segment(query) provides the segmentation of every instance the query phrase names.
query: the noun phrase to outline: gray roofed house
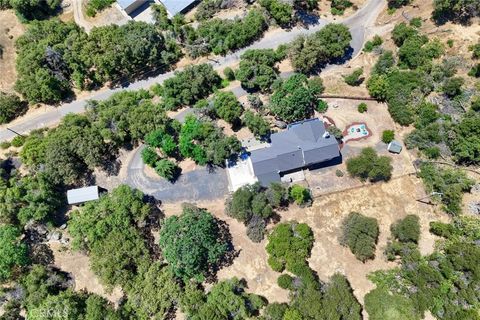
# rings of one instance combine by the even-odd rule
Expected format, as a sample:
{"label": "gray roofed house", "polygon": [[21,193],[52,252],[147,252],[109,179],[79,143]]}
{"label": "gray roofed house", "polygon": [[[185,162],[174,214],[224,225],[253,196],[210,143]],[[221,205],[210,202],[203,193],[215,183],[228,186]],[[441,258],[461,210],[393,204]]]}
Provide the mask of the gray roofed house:
{"label": "gray roofed house", "polygon": [[150,2],[147,0],[117,0],[117,2],[120,7],[125,13],[130,14],[137,9],[148,2]]}
{"label": "gray roofed house", "polygon": [[393,153],[397,153],[397,154],[401,152],[403,147],[402,146],[399,141],[393,140],[388,144],[387,149],[388,151]]}
{"label": "gray roofed house", "polygon": [[85,187],[81,188],[73,189],[67,191],[67,198],[68,204],[76,204],[85,202],[99,199],[99,187],[97,186],[88,186],[90,187]]}
{"label": "gray roofed house", "polygon": [[282,173],[296,170],[326,161],[336,158],[340,155],[338,143],[336,139],[326,131],[324,123],[320,119],[316,118],[298,122],[288,125],[287,130],[277,133],[271,134],[271,142],[270,146],[265,148],[251,151],[250,156],[254,173],[260,183],[266,186],[275,181],[281,181],[281,177]]}
{"label": "gray roofed house", "polygon": [[200,0],[160,0],[161,2],[165,7],[170,16],[173,16],[179,13],[185,13],[192,9],[194,6],[200,2]]}

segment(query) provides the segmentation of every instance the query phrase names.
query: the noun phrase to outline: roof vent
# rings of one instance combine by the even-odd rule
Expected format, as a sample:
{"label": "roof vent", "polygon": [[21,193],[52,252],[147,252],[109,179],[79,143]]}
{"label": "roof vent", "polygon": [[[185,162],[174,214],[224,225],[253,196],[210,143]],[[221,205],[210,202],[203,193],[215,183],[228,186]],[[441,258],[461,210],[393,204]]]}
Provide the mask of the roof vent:
{"label": "roof vent", "polygon": [[323,138],[329,138],[330,137],[330,133],[327,131],[325,131],[323,135]]}

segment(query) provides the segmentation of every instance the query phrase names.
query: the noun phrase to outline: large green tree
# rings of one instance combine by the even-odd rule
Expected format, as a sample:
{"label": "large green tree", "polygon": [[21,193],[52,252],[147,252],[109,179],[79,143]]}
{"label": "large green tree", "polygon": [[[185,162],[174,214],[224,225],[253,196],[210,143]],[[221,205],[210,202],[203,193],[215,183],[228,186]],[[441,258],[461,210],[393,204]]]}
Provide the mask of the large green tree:
{"label": "large green tree", "polygon": [[28,262],[27,246],[20,239],[21,234],[19,229],[11,225],[2,225],[0,228],[0,283],[10,279],[13,274],[19,271],[19,268],[25,266]]}
{"label": "large green tree", "polygon": [[250,49],[241,55],[239,68],[235,73],[236,79],[240,81],[243,88],[247,90],[259,90],[263,92],[268,92],[274,82],[278,77],[279,70],[275,65],[276,63],[284,58],[284,54],[279,50],[276,51],[271,49]]}
{"label": "large green tree", "polygon": [[104,283],[110,286],[118,285],[123,286],[133,281],[138,272],[138,269],[150,263],[150,255],[146,242],[138,226],[145,223],[146,218],[154,215],[155,211],[152,204],[144,202],[144,196],[140,191],[132,189],[125,184],[112,191],[109,195],[101,197],[98,201],[89,202],[79,211],[72,212],[68,230],[72,237],[73,248],[86,250],[90,255],[93,269]]}
{"label": "large green tree", "polygon": [[274,115],[280,119],[289,122],[301,120],[308,118],[312,115],[317,101],[317,97],[321,92],[321,88],[312,84],[304,74],[295,74],[286,80],[281,82],[277,87],[271,97],[269,108]]}
{"label": "large green tree", "polygon": [[294,221],[277,224],[268,237],[268,243],[266,247],[266,250],[269,255],[268,263],[273,270],[280,272],[286,268],[289,271],[294,272],[296,265],[301,264],[310,256],[310,252],[313,245],[314,239],[312,231],[308,225],[303,223],[299,223]]}
{"label": "large green tree", "polygon": [[27,103],[20,100],[20,99],[17,95],[5,93],[0,91],[0,124],[8,123],[14,119],[22,113],[25,112],[28,107]]}
{"label": "large green tree", "polygon": [[317,68],[342,57],[347,53],[352,37],[347,26],[340,24],[332,24],[327,25],[319,31],[307,37],[301,36],[292,42],[290,48],[290,59],[295,70],[304,73],[314,72]]}
{"label": "large green tree", "polygon": [[342,234],[340,238],[341,245],[348,246],[357,259],[363,262],[369,259],[373,259],[375,256],[375,249],[379,233],[378,221],[374,218],[367,217],[355,212],[351,212],[344,220],[342,226]]}
{"label": "large green tree", "polygon": [[189,206],[185,206],[180,216],[173,216],[166,219],[161,229],[159,243],[165,258],[171,267],[176,276],[184,280],[195,279],[201,280],[217,265],[229,248],[229,245],[223,237],[218,223],[212,215],[205,210]]}

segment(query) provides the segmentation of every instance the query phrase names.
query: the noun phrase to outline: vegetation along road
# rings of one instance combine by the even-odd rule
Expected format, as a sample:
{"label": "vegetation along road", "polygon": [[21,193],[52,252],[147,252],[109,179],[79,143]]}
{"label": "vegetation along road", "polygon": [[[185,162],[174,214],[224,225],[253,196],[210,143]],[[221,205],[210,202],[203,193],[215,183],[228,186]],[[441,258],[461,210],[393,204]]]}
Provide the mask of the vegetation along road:
{"label": "vegetation along road", "polygon": [[[105,100],[118,91],[132,89],[130,90],[147,89],[155,83],[161,83],[165,80],[173,76],[174,70],[154,77],[132,83],[120,88],[109,89],[96,92],[89,96],[72,102],[63,104],[54,110],[45,112],[37,115],[23,118],[13,122],[7,127],[19,133],[27,133],[34,129],[55,125],[60,122],[61,118],[69,113],[80,113],[84,112],[87,100]],[[239,60],[242,53],[249,49],[262,49],[275,48],[282,44],[288,43],[294,40],[298,35],[307,35],[312,34],[318,31],[328,24],[328,21],[320,19],[316,24],[312,25],[308,28],[296,27],[288,31],[282,30],[258,41],[249,46],[231,54],[219,58],[215,61],[209,62],[216,68],[223,67],[234,63]],[[352,35],[351,47],[353,48],[351,55],[353,57],[361,51],[364,43],[366,30],[372,27],[378,15],[386,3],[384,0],[371,0],[353,15],[348,18],[341,21],[340,22],[348,26]],[[0,130],[0,141],[11,140],[15,135],[13,132],[9,131],[5,125]],[[241,94],[243,90],[232,90],[237,94]]]}

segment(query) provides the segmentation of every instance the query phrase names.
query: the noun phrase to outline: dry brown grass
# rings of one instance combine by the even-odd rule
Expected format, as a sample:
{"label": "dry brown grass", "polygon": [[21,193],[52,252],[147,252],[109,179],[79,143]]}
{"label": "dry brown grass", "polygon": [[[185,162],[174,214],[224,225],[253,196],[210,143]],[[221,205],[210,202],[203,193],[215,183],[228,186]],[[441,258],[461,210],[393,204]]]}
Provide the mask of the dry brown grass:
{"label": "dry brown grass", "polygon": [[14,44],[17,38],[24,33],[25,29],[16,16],[13,10],[2,10],[0,13],[0,44],[3,48],[3,56],[0,60],[0,91],[9,92],[13,93],[13,89],[17,76],[15,68],[15,62],[16,56]]}

